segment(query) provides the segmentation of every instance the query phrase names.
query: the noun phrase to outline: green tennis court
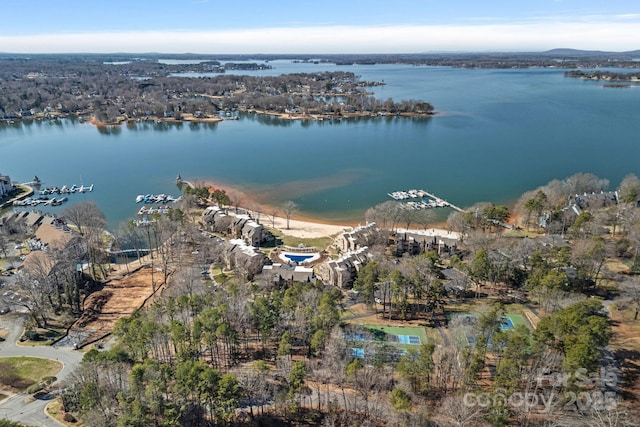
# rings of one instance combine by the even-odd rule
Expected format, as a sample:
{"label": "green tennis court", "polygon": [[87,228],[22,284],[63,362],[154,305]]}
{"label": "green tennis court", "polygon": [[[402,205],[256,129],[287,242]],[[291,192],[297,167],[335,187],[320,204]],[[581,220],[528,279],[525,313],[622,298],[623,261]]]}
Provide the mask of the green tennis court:
{"label": "green tennis court", "polygon": [[383,340],[396,344],[409,345],[419,345],[427,343],[428,341],[425,329],[417,327],[395,327],[389,326],[365,325],[365,327],[373,332]]}

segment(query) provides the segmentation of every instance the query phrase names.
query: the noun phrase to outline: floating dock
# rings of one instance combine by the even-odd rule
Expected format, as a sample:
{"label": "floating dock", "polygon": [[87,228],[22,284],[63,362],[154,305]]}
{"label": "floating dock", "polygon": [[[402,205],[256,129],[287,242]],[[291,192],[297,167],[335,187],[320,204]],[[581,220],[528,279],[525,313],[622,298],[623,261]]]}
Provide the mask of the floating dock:
{"label": "floating dock", "polygon": [[180,200],[181,196],[176,198],[171,195],[161,194],[156,195],[152,194],[148,194],[144,195],[141,194],[136,197],[136,203],[150,204],[157,203],[168,203]]}
{"label": "floating dock", "polygon": [[[460,212],[465,212],[465,210],[425,190],[421,190],[412,189],[405,191],[396,191],[387,194],[393,199],[399,201],[407,201],[401,203],[401,207],[405,209],[412,210],[439,208],[448,207]],[[414,201],[410,199],[423,199],[429,197],[429,201]]]}

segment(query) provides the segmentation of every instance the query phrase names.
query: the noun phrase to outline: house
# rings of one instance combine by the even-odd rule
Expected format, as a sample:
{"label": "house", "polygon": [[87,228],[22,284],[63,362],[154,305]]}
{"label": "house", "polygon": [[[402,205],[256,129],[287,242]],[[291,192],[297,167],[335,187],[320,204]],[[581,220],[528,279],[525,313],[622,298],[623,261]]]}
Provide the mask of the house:
{"label": "house", "polygon": [[[31,250],[24,261],[23,269],[34,269],[38,270],[42,273],[49,275],[56,269],[62,260],[79,260],[83,258],[84,254],[84,245],[81,244],[81,236],[68,228],[60,221],[48,216],[40,219],[40,224],[35,233],[35,238],[30,240],[29,246]],[[63,257],[53,257],[53,251],[60,251],[64,253]]]}
{"label": "house", "polygon": [[354,251],[349,252],[337,259],[329,261],[323,264],[318,267],[318,275],[325,284],[332,285],[344,289],[351,289],[357,276],[357,272],[365,265],[369,262],[370,258],[368,247],[362,247]]}
{"label": "house", "polygon": [[601,191],[599,192],[584,193],[581,195],[577,194],[569,197],[569,204],[575,206],[579,209],[596,208],[618,204],[619,200],[619,196],[618,191]]}
{"label": "house", "polygon": [[358,227],[352,229],[344,232],[335,238],[333,245],[342,252],[354,251],[363,246],[370,246],[376,238],[379,231],[374,221],[365,225],[358,225]]}
{"label": "house", "polygon": [[14,187],[11,180],[9,176],[4,176],[0,175],[0,198],[4,197],[12,191],[13,191]]}
{"label": "house", "polygon": [[313,268],[308,267],[287,265],[285,264],[275,263],[271,265],[265,265],[262,269],[263,274],[271,278],[274,283],[280,286],[287,284],[292,284],[293,282],[314,283],[317,281]]}
{"label": "house", "polygon": [[202,224],[210,231],[218,233],[238,239],[242,239],[248,244],[254,246],[262,246],[274,243],[275,237],[259,223],[253,219],[250,215],[244,214],[240,215],[231,213],[227,213],[222,209],[216,206],[212,206],[205,209],[202,215],[201,220]]}
{"label": "house", "polygon": [[247,277],[251,278],[255,275],[261,272],[268,259],[265,254],[258,250],[254,247],[249,245],[242,239],[233,239],[231,240],[222,242],[223,246],[223,250],[222,257],[227,269],[243,270]]}
{"label": "house", "polygon": [[272,243],[275,239],[273,235],[269,232],[260,224],[248,215],[237,215],[231,226],[231,234],[236,237],[244,239],[249,244],[255,246],[261,246]]}
{"label": "house", "polygon": [[433,229],[429,230],[412,230],[398,229],[389,236],[389,244],[392,251],[397,256],[407,253],[413,255],[435,250],[441,255],[451,255],[456,251],[458,242],[460,238],[459,233],[450,231]]}

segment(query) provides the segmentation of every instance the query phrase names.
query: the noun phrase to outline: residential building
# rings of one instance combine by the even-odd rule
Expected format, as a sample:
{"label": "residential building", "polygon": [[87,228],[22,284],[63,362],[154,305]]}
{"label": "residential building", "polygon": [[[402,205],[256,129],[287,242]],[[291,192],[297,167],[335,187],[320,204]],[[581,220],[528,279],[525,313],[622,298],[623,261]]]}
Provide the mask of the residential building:
{"label": "residential building", "polygon": [[6,176],[0,175],[0,198],[4,197],[11,192],[14,188],[10,177]]}
{"label": "residential building", "polygon": [[368,251],[368,247],[362,247],[356,250],[348,252],[338,259],[328,261],[318,267],[318,275],[325,284],[332,285],[344,289],[351,289],[357,276],[357,272],[365,265],[369,262],[370,256]]}
{"label": "residential building", "polygon": [[314,283],[317,281],[313,268],[308,267],[287,265],[286,264],[275,263],[271,265],[265,265],[262,269],[263,274],[271,277],[273,282],[279,286],[292,284],[294,282],[309,282]]}

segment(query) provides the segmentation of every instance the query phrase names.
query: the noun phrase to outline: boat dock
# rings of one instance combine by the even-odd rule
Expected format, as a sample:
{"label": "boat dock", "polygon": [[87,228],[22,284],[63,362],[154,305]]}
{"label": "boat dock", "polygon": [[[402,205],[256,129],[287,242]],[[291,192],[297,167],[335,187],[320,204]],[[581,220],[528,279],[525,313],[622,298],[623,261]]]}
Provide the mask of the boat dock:
{"label": "boat dock", "polygon": [[[78,186],[74,184],[68,188],[65,184],[61,187],[45,187],[40,190],[34,190],[34,196],[20,200],[13,201],[13,206],[23,207],[28,206],[34,207],[39,205],[50,206],[58,206],[68,201],[67,195],[91,192],[93,191],[94,185],[86,186],[82,185]],[[33,183],[40,183],[39,179]],[[59,195],[64,197],[56,198]]]}
{"label": "boat dock", "polygon": [[[413,210],[448,207],[460,212],[465,212],[465,210],[425,190],[417,190],[414,189],[406,191],[396,191],[387,194],[393,199],[402,202],[401,207],[409,210]],[[410,199],[423,199],[428,197],[430,201],[415,201]]]}
{"label": "boat dock", "polygon": [[138,210],[138,215],[146,215],[163,214],[167,214],[170,212],[171,208],[168,206],[160,207],[156,208],[152,207],[143,206]]}
{"label": "boat dock", "polygon": [[180,200],[182,197],[173,197],[172,195],[160,194],[156,195],[152,194],[148,194],[144,195],[141,194],[136,197],[136,203],[152,204],[153,203],[168,203]]}

